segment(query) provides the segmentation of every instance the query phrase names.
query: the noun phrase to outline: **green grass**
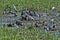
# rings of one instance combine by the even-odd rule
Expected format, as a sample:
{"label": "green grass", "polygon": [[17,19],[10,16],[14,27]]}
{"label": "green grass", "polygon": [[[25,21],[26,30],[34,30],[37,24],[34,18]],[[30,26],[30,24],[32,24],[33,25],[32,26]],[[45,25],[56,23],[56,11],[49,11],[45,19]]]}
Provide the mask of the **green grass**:
{"label": "green grass", "polygon": [[21,11],[22,10],[27,8],[28,9],[41,12],[47,12],[45,11],[50,12],[51,11],[50,8],[54,6],[56,7],[56,11],[60,12],[60,0],[0,0],[0,16],[2,16],[2,13],[4,9],[6,6],[7,5],[8,5],[12,8],[10,9],[13,10],[13,4],[16,5],[17,9]]}
{"label": "green grass", "polygon": [[33,27],[29,29],[22,29],[24,28],[20,29],[11,29],[7,27],[3,27],[5,28],[0,27],[0,40],[60,40],[60,37],[55,35],[52,34],[54,33],[46,32],[43,30],[38,29],[40,28]]}
{"label": "green grass", "polygon": [[[25,8],[27,8],[35,11],[43,11],[44,12],[44,11],[50,11],[50,7],[55,6],[55,7],[60,6],[60,0],[0,0],[0,11],[3,10],[6,7],[6,5],[9,5],[13,9],[13,4],[15,4],[18,10],[21,10]],[[58,8],[59,9],[60,7]],[[60,11],[60,10],[59,11]]]}
{"label": "green grass", "polygon": [[[35,28],[35,27],[31,29],[11,29],[7,27],[2,28],[1,26],[0,28],[0,40],[60,40],[60,35],[58,36],[51,34],[53,33],[43,31],[43,30],[38,29],[40,28]],[[6,6],[7,5],[8,5],[12,8],[10,9],[13,9],[13,4],[15,4],[18,10],[22,10],[26,8],[36,11],[40,11],[41,12],[42,11],[43,12],[47,11],[50,12],[50,7],[54,6],[59,8],[57,8],[57,11],[60,11],[60,7],[57,6],[60,6],[60,0],[0,0],[0,14],[1,16],[2,12]]]}

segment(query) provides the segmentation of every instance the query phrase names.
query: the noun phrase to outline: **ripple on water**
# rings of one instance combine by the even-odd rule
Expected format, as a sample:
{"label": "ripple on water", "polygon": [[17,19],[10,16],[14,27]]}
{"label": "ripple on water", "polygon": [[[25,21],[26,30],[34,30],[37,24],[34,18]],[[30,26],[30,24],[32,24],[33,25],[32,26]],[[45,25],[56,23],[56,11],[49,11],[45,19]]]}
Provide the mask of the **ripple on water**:
{"label": "ripple on water", "polygon": [[54,32],[55,35],[60,35],[60,32]]}

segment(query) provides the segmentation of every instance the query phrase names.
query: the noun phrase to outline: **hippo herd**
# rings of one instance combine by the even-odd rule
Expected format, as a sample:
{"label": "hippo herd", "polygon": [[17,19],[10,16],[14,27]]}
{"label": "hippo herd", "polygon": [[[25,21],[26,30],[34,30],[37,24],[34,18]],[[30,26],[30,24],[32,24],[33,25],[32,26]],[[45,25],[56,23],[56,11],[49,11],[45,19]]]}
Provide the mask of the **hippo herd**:
{"label": "hippo herd", "polygon": [[[8,18],[11,18],[6,20],[10,20],[9,22],[11,23],[9,23],[7,24],[8,27],[13,27],[13,26],[16,26],[17,28],[19,28],[19,26],[23,26],[23,24],[22,23],[23,21],[26,21],[28,23],[29,20],[30,22],[33,21],[35,27],[38,27],[38,28],[43,28],[44,30],[49,31],[49,30],[54,31],[57,30],[58,27],[57,26],[59,26],[59,21],[60,21],[60,19],[59,18],[60,16],[59,16],[60,14],[55,12],[50,12],[50,13],[47,12],[46,14],[45,12],[36,12],[32,10],[29,10],[29,9],[25,9],[21,11],[21,13],[18,14],[22,14],[18,17],[18,19],[17,19],[17,16],[18,16],[17,12],[13,12],[13,11],[12,12],[10,7],[7,7],[3,10],[3,15],[7,15],[2,17],[6,17],[5,19],[8,17]],[[12,18],[15,20],[11,21]],[[7,23],[5,22],[4,26]],[[21,20],[22,22],[20,22]],[[50,14],[50,13],[52,13]],[[52,16],[52,15],[54,15]],[[16,10],[15,10],[16,11]],[[59,14],[59,15],[58,15]],[[14,18],[15,18],[15,19]],[[58,18],[58,19],[57,19]],[[10,21],[11,21],[11,22]],[[26,24],[27,25],[27,24]],[[33,25],[33,24],[32,25]]]}

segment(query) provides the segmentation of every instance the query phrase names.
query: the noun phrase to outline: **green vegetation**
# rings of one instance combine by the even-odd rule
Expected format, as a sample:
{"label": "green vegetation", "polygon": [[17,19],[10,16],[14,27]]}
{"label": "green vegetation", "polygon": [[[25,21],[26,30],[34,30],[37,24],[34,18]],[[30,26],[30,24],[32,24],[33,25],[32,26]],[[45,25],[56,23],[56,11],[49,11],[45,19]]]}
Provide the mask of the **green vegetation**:
{"label": "green vegetation", "polygon": [[7,27],[2,28],[1,26],[0,28],[0,40],[60,40],[60,38],[57,36],[56,36],[49,32],[44,32],[46,31],[41,30],[38,28],[33,27],[26,29],[21,28],[23,29],[11,29]]}
{"label": "green vegetation", "polygon": [[[20,29],[11,29],[7,27],[2,28],[1,26],[0,28],[0,40],[60,40],[60,35],[58,36],[53,34],[49,32],[44,32],[46,31],[41,30],[38,28],[33,27],[28,29],[22,29],[24,28]],[[26,8],[36,11],[45,12],[46,11],[50,12],[50,7],[54,6],[58,8],[56,8],[58,12],[59,10],[60,12],[60,0],[0,0],[0,16],[2,12],[6,6],[7,5],[9,5],[13,11],[13,4],[16,5],[16,6],[18,10],[22,10]]]}
{"label": "green vegetation", "polygon": [[[0,0],[0,11],[1,11],[7,6],[5,5],[9,5],[13,10],[13,4],[15,4],[18,10],[22,10],[22,9],[26,8],[36,11],[48,11],[49,12],[50,11],[50,7],[54,6],[57,7],[59,8],[56,10],[60,11],[60,4],[60,0]],[[58,6],[59,6],[59,7],[58,7]]]}

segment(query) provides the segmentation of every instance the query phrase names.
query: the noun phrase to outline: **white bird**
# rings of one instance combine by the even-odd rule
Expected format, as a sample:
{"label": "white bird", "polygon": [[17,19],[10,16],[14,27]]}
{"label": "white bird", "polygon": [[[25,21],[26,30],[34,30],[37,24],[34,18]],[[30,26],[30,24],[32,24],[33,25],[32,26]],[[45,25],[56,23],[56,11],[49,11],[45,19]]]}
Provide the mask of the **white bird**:
{"label": "white bird", "polygon": [[55,19],[51,19],[52,23],[54,20]]}
{"label": "white bird", "polygon": [[56,9],[54,8],[56,7],[52,7],[52,10]]}

